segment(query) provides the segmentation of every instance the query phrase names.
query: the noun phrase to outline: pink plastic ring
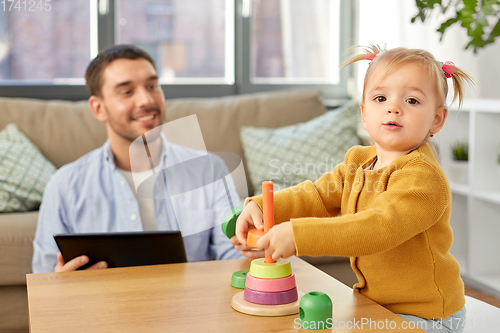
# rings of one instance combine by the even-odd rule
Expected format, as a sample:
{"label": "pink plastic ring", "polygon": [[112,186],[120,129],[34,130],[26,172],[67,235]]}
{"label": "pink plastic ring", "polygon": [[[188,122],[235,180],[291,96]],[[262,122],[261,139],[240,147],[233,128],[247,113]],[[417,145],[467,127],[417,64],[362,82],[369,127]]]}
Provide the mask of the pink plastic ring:
{"label": "pink plastic ring", "polygon": [[296,287],[296,283],[294,273],[286,277],[274,279],[270,279],[260,278],[254,277],[247,273],[245,287],[255,291],[268,292],[277,292],[286,291],[292,289]]}
{"label": "pink plastic ring", "polygon": [[278,305],[291,303],[297,301],[298,297],[298,293],[296,287],[290,290],[279,292],[264,292],[256,291],[249,289],[245,287],[244,294],[244,299],[251,303],[265,305]]}

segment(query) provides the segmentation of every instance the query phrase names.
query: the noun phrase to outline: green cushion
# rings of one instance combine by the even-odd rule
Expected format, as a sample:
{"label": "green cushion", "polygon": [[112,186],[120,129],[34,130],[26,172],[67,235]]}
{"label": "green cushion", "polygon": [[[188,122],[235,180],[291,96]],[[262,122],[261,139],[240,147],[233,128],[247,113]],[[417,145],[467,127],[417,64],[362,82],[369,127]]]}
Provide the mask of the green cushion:
{"label": "green cushion", "polygon": [[4,213],[11,212],[22,212],[37,209],[41,202],[43,190],[49,179],[56,169],[43,155],[39,150],[22,132],[15,124],[8,124],[0,133],[0,212]]}
{"label": "green cushion", "polygon": [[306,180],[314,181],[327,172],[332,170],[334,166],[342,162],[347,151],[351,146],[361,144],[356,132],[359,116],[359,102],[351,101],[336,109],[304,123],[273,129],[241,126],[240,135],[250,178],[256,194],[260,194],[262,190],[262,182],[268,180],[274,181],[274,191],[298,184]]}

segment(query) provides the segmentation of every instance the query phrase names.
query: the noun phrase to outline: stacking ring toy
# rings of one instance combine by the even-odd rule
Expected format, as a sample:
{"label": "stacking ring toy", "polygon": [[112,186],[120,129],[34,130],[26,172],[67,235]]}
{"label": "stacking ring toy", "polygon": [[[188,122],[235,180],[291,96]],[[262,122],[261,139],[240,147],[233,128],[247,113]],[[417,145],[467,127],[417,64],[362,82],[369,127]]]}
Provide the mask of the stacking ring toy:
{"label": "stacking ring toy", "polygon": [[253,229],[247,233],[247,246],[255,248],[257,248],[256,242],[266,233],[263,230]]}
{"label": "stacking ring toy", "polygon": [[244,289],[245,287],[248,270],[239,270],[241,271],[237,271],[232,274],[231,285],[233,287],[241,289]]}
{"label": "stacking ring toy", "polygon": [[302,327],[303,323],[308,323],[309,327],[327,327],[328,319],[333,319],[333,304],[330,298],[327,294],[320,292],[314,291],[316,292],[310,292],[303,296],[300,301],[299,306],[299,317],[301,325]]}
{"label": "stacking ring toy", "polygon": [[266,263],[264,258],[258,258],[260,259],[255,259],[251,262],[249,274],[256,278],[271,279],[275,279],[282,278],[292,275],[290,261],[284,259],[280,259],[274,263]]}
{"label": "stacking ring toy", "polygon": [[223,218],[223,222],[221,226],[222,230],[227,237],[230,238],[234,236],[235,232],[236,222],[243,209],[243,205],[239,205],[228,211]]}
{"label": "stacking ring toy", "polygon": [[296,285],[295,277],[294,273],[289,276],[283,278],[273,279],[267,279],[257,278],[247,273],[246,278],[246,282],[245,286],[250,289],[255,291],[268,292],[277,292],[286,291],[292,289],[297,286]]}
{"label": "stacking ring toy", "polygon": [[291,303],[297,301],[298,297],[298,293],[296,287],[292,288],[294,289],[280,292],[271,292],[273,293],[256,291],[246,288],[245,287],[244,294],[244,299],[249,302],[257,304],[268,305],[278,305]]}

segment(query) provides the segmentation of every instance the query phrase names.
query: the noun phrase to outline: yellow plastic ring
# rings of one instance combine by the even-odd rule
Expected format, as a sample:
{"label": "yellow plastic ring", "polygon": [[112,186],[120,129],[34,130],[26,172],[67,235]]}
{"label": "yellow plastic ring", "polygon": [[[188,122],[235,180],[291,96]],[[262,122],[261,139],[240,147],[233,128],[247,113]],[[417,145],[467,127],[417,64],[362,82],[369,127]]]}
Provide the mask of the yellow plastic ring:
{"label": "yellow plastic ring", "polygon": [[284,259],[280,259],[275,263],[265,263],[265,258],[260,258],[252,261],[249,272],[250,275],[257,278],[272,279],[276,279],[286,277],[291,275],[291,266],[289,261]]}

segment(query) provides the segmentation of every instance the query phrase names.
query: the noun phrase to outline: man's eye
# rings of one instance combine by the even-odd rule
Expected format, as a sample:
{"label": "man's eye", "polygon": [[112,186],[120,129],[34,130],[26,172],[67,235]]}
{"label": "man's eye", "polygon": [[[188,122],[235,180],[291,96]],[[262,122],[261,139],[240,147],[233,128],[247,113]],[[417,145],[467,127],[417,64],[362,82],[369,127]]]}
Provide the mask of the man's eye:
{"label": "man's eye", "polygon": [[129,90],[125,91],[122,91],[122,95],[128,95],[132,92]]}
{"label": "man's eye", "polygon": [[386,98],[383,96],[378,96],[373,99],[378,102],[382,102],[386,101]]}
{"label": "man's eye", "polygon": [[158,86],[158,84],[152,84],[154,85],[150,85],[149,88],[149,89],[153,90],[157,88]]}
{"label": "man's eye", "polygon": [[408,103],[414,105],[419,103],[416,99],[412,98],[409,98],[405,101]]}

